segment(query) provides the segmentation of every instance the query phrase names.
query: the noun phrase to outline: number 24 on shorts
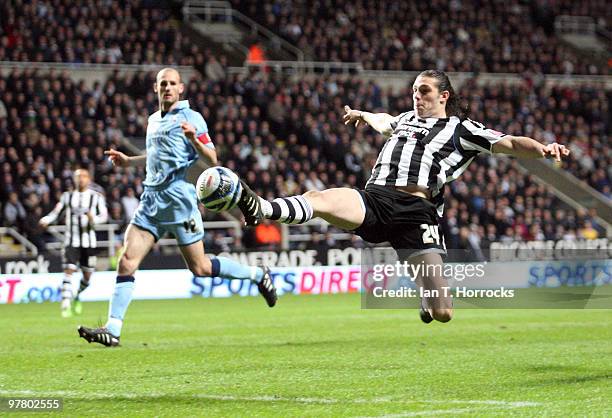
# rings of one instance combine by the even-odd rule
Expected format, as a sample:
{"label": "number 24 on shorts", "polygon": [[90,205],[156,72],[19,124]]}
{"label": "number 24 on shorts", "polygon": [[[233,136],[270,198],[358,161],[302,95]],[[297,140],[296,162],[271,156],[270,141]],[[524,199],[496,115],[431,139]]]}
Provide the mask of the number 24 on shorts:
{"label": "number 24 on shorts", "polygon": [[439,246],[441,245],[441,240],[439,232],[439,225],[433,225],[421,224],[420,227],[423,231],[422,240],[424,244],[435,244]]}

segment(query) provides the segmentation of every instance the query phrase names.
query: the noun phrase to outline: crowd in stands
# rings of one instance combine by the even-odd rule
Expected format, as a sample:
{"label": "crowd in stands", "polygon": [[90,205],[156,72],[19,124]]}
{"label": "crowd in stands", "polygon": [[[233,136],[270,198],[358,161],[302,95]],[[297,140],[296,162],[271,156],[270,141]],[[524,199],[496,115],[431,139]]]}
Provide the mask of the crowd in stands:
{"label": "crowd in stands", "polygon": [[[206,118],[222,164],[235,171],[259,193],[268,198],[302,193],[308,190],[342,186],[363,187],[384,140],[372,130],[347,127],[341,122],[342,106],[349,103],[353,108],[397,114],[412,107],[410,89],[393,92],[361,78],[322,77],[294,80],[260,72],[229,76],[218,80],[206,80],[196,75],[187,86],[185,96]],[[39,218],[52,208],[62,192],[71,186],[72,168],[83,166],[90,170],[99,189],[106,194],[112,223],[126,225],[142,192],[143,168],[126,170],[113,167],[102,152],[110,147],[122,149],[122,137],[144,136],[147,116],[156,109],[157,100],[152,90],[155,73],[115,74],[107,81],[89,88],[82,82],[74,82],[67,74],[54,72],[44,74],[34,70],[14,71],[0,78],[0,151],[2,222],[6,225],[15,225],[40,245],[41,231],[37,224]],[[512,239],[553,239],[586,237],[603,233],[593,213],[580,213],[570,209],[508,159],[482,158],[447,190],[445,229],[449,247],[486,246],[490,241]],[[566,165],[610,198],[611,157],[606,145],[610,128],[608,107],[611,93],[595,86],[545,88],[526,80],[521,86],[497,85],[478,87],[475,82],[465,83],[459,92],[468,100],[472,117],[495,129],[511,134],[525,134],[547,143],[555,140],[570,145],[575,155]],[[278,247],[279,237],[272,229],[260,229],[243,242],[245,246]],[[218,249],[228,245],[220,233],[207,234],[208,245]],[[321,245],[329,241],[327,237],[316,241]]]}
{"label": "crowd in stands", "polygon": [[[553,22],[556,15],[568,13],[593,16],[605,23],[611,20],[605,0],[538,2],[482,0],[476,2],[460,0],[437,0],[426,2],[406,2],[317,0],[313,2],[281,0],[233,0],[231,5],[298,46],[314,61],[360,62],[366,70],[421,70],[425,68],[438,68],[447,71],[504,72],[518,73],[529,70],[541,73],[580,74],[606,74],[609,70],[580,59],[554,36]],[[174,21],[180,18],[177,7],[171,3],[136,0],[125,2],[106,0],[40,0],[33,2],[22,0],[7,0],[0,3],[0,61],[20,61],[122,64],[176,64],[203,67],[210,59],[180,31]],[[159,8],[164,3],[167,9]]]}
{"label": "crowd in stands", "polygon": [[[41,234],[37,221],[54,206],[63,192],[72,186],[73,169],[84,166],[93,174],[100,191],[105,189],[113,222],[134,206],[128,199],[142,193],[142,169],[133,173],[119,173],[117,169],[112,167],[103,152],[111,146],[120,147],[120,136],[131,134],[142,134],[142,130],[133,132],[134,127],[141,126],[134,122],[147,112],[141,101],[130,102],[131,107],[127,108],[128,96],[114,89],[112,82],[105,85],[106,91],[99,84],[88,90],[83,83],[75,83],[67,74],[51,72],[43,75],[35,70],[13,71],[0,79],[0,164],[3,188],[0,193],[3,203],[15,196],[26,210],[18,212],[15,224],[31,238]],[[4,207],[4,224],[12,224],[6,216],[8,203]]]}
{"label": "crowd in stands", "polygon": [[172,22],[172,10],[157,8],[161,2],[142,0],[132,0],[125,2],[106,0],[3,0],[0,4],[0,61],[19,61],[112,64],[146,64],[191,65],[202,70],[207,60],[200,49],[181,33]]}
{"label": "crowd in stands", "polygon": [[[610,69],[590,64],[579,58],[553,34],[555,13],[597,13],[601,9],[607,16],[609,8],[605,1],[595,0],[584,2],[561,2],[563,6],[555,7],[555,1],[441,0],[411,2],[315,0],[311,1],[267,0],[232,0],[233,6],[302,49],[312,59],[318,61],[359,62],[368,70],[410,70],[419,71],[425,68],[436,68],[448,71],[520,73],[529,70],[543,73],[566,74],[607,74]],[[592,7],[573,6],[583,4],[596,4]]]}
{"label": "crowd in stands", "polygon": [[612,103],[612,90],[607,89],[602,85],[582,85],[578,87],[559,86],[547,87],[528,78],[523,84],[517,86],[499,85],[480,87],[473,80],[465,84],[459,93],[469,107],[471,118],[493,125],[498,130],[516,134],[521,133],[535,138],[545,143],[558,142],[567,145],[572,152],[564,169],[568,170],[610,199],[612,199],[612,153],[609,146],[610,132],[612,132],[612,121],[610,117],[610,107]]}

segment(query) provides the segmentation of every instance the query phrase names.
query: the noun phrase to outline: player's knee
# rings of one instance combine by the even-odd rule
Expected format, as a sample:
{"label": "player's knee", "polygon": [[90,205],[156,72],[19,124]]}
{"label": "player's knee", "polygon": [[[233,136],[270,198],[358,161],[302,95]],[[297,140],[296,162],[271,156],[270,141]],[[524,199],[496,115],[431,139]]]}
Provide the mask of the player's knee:
{"label": "player's knee", "polygon": [[323,193],[319,191],[313,190],[311,190],[304,193],[303,196],[307,199],[312,202],[321,200],[323,196]]}
{"label": "player's knee", "polygon": [[322,192],[314,190],[310,190],[303,194],[303,197],[307,199],[312,206],[315,212],[325,212],[326,207],[324,194]]}
{"label": "player's knee", "polygon": [[433,308],[432,311],[432,315],[434,319],[440,322],[448,322],[452,319],[453,313],[453,309]]}
{"label": "player's knee", "polygon": [[133,275],[138,267],[138,263],[136,259],[125,252],[121,257],[119,261],[118,268],[118,273],[121,275]]}

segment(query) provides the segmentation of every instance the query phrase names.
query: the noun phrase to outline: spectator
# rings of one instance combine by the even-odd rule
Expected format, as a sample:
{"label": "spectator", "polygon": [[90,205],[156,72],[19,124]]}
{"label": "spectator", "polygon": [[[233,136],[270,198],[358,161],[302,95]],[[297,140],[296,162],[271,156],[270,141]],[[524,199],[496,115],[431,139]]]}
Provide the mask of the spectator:
{"label": "spectator", "polygon": [[225,70],[213,54],[210,55],[205,66],[205,74],[208,80],[216,82],[220,81],[225,78],[226,75]]}
{"label": "spectator", "polygon": [[139,199],[135,195],[134,188],[128,187],[126,191],[126,195],[121,198],[121,203],[123,207],[123,211],[127,219],[132,219],[133,216],[139,204]]}
{"label": "spectator", "polygon": [[45,230],[40,226],[39,221],[44,214],[42,207],[36,206],[27,212],[27,213],[23,227],[23,231],[28,239],[30,241],[36,246],[39,251],[43,251],[46,246],[43,237]]}
{"label": "spectator", "polygon": [[260,44],[255,41],[249,48],[246,60],[246,64],[253,64],[255,65],[260,64],[266,61],[264,50]]}
{"label": "spectator", "polygon": [[598,238],[599,233],[598,235],[597,229],[593,228],[592,224],[589,220],[585,220],[584,227],[580,229],[579,234],[580,237],[585,239],[590,240]]}
{"label": "spectator", "polygon": [[22,231],[24,224],[27,215],[24,207],[18,198],[18,194],[14,192],[9,193],[8,201],[4,205],[3,213],[4,217],[4,225],[11,227],[16,227]]}

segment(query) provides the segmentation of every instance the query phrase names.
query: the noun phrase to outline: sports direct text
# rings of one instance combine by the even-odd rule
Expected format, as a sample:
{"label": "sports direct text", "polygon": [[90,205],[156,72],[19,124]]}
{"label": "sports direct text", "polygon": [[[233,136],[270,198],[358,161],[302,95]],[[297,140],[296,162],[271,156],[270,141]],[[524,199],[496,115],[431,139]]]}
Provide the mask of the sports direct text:
{"label": "sports direct text", "polygon": [[406,261],[397,261],[391,264],[374,264],[372,272],[372,279],[375,281],[382,281],[390,277],[408,277],[411,281],[415,281],[417,277],[442,277],[459,281],[475,278],[483,278],[485,274],[485,270],[486,262],[480,263],[472,263],[464,264],[460,263],[444,264],[410,263]]}

